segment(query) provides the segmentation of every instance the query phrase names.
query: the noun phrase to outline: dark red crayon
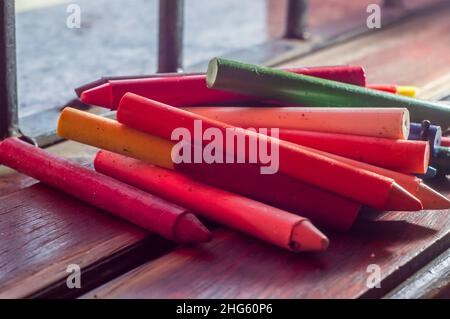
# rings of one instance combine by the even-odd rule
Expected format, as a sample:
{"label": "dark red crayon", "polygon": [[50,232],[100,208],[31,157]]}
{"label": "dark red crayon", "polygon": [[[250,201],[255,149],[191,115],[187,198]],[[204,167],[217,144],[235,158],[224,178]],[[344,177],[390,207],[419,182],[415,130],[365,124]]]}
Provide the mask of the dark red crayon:
{"label": "dark red crayon", "polygon": [[16,138],[9,138],[0,143],[0,163],[16,170],[104,210],[173,241],[182,243],[191,242],[201,242],[210,240],[211,234],[203,224],[190,212],[186,209],[109,177],[53,155],[40,148],[35,147]]}
{"label": "dark red crayon", "polygon": [[[95,105],[112,109],[117,109],[121,98],[125,93],[130,92],[177,107],[184,106],[191,106],[234,103],[251,103],[259,100],[257,97],[247,96],[240,94],[232,93],[219,90],[208,89],[206,85],[206,77],[203,73],[198,75],[185,75],[130,79],[120,80],[111,80],[99,86],[94,87],[81,93],[81,100],[83,103]],[[301,68],[286,69],[286,71],[337,81],[363,86],[365,85],[365,76],[364,69],[359,66],[335,66],[331,67]]]}

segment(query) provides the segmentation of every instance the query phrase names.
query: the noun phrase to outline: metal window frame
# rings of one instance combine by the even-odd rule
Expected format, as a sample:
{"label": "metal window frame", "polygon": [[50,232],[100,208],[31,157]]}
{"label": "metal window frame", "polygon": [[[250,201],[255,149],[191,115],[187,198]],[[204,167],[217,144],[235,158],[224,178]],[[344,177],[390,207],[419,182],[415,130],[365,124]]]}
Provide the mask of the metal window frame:
{"label": "metal window frame", "polygon": [[18,119],[17,86],[16,57],[15,24],[15,12],[13,0],[4,0],[0,2],[0,139],[19,134]]}
{"label": "metal window frame", "polygon": [[[359,21],[351,28],[336,30],[332,27],[329,34],[313,35],[306,40],[309,9],[309,0],[288,0],[285,38],[272,40],[262,44],[223,55],[227,57],[272,66],[300,57],[320,49],[371,31],[366,26],[364,21]],[[14,0],[1,0],[0,5],[0,140],[6,137],[20,135],[17,92],[17,84],[15,38],[15,19]],[[184,12],[185,0],[159,0],[159,32],[158,73],[181,72],[183,65],[182,60],[183,46]],[[56,121],[59,112],[56,108],[49,111],[43,111],[24,118],[19,118],[24,132],[30,135],[30,140],[35,139],[40,147],[52,144],[61,140],[48,126],[48,121]],[[383,27],[425,12],[438,9],[447,2],[442,1],[411,10],[402,10],[402,0],[383,0],[383,5],[390,10],[383,17]],[[196,72],[204,69],[205,62],[189,66],[183,71]],[[29,133],[29,123],[41,122],[46,122]],[[90,111],[98,113],[98,109],[83,105],[78,101],[79,105]]]}

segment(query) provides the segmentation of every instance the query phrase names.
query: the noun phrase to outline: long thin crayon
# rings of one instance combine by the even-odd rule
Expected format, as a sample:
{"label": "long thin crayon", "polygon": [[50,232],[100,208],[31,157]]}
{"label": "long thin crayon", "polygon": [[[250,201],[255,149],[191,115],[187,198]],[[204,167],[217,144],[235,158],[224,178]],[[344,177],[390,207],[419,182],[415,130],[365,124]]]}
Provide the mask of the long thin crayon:
{"label": "long thin crayon", "polygon": [[393,139],[407,139],[409,134],[409,113],[407,109],[403,108],[332,108],[288,107],[229,107],[212,106],[210,107],[187,107],[182,109],[216,120],[240,127],[259,127],[302,130],[343,134],[378,137]]}
{"label": "long thin crayon", "polygon": [[[222,174],[228,178],[235,176],[240,176],[238,184],[234,179],[216,181],[215,185],[283,209],[300,214],[326,227],[338,230],[346,230],[351,227],[360,210],[361,205],[343,197],[333,194],[280,174],[261,175],[258,166],[251,164],[246,164],[244,169],[240,164],[235,163],[217,167],[216,165],[196,166],[193,175],[213,176],[211,170],[217,174]],[[58,134],[63,137],[147,162],[161,167],[184,172],[190,168],[186,165],[173,163],[171,159],[171,151],[175,143],[127,127],[113,120],[71,108],[65,108],[60,117],[58,125]],[[330,204],[333,208],[333,213],[330,213]],[[209,180],[199,179],[203,182],[209,182]]]}
{"label": "long thin crayon", "polygon": [[229,227],[292,251],[314,251],[323,250],[328,247],[328,239],[305,218],[224,190],[212,187],[193,180],[186,176],[176,172],[158,167],[124,156],[105,151],[100,151],[94,160],[95,170],[151,193],[193,210],[198,214]]}
{"label": "long thin crayon", "polygon": [[[142,79],[112,80],[104,84],[83,92],[80,97],[82,102],[112,109],[116,109],[123,95],[128,92],[134,93],[176,106],[239,103],[249,103],[258,101],[258,98],[216,90],[211,90],[206,87],[206,74],[194,75],[180,75],[178,76],[157,77]],[[353,84],[364,85],[365,81],[365,76],[364,71],[361,67],[343,66],[335,67],[299,68],[285,69],[289,72],[306,74],[312,76],[353,83]]]}
{"label": "long thin crayon", "polygon": [[340,134],[281,129],[279,133],[279,138],[283,140],[321,150],[378,166],[402,172],[411,173],[424,174],[428,168],[430,153],[430,147],[427,141],[422,141],[394,140],[389,139],[350,135]]}
{"label": "long thin crayon", "polygon": [[[271,149],[273,145],[278,148],[279,156],[279,172],[286,175],[378,209],[397,209],[401,207],[405,210],[418,210],[422,208],[420,201],[405,190],[391,179],[360,169],[345,164],[339,161],[328,158],[306,149],[302,146],[272,138],[252,131],[240,129],[221,122],[216,121],[155,101],[128,92],[122,99],[117,114],[118,121],[133,128],[170,140],[175,129],[180,128],[187,129],[194,138],[194,121],[200,121],[204,131],[209,128],[219,130],[222,134],[222,145],[226,145],[227,130],[231,130],[237,137],[257,141],[259,145],[266,143],[267,147]],[[193,141],[197,143],[206,141]],[[368,188],[372,192],[366,192]]]}
{"label": "long thin crayon", "polygon": [[53,155],[41,149],[26,143],[16,138],[8,138],[0,143],[0,163],[32,177],[44,183],[124,219],[173,241],[184,243],[189,242],[200,242],[210,240],[211,234],[201,222],[191,213],[186,209],[109,177]]}
{"label": "long thin crayon", "polygon": [[213,58],[209,64],[207,74],[207,86],[212,89],[224,90],[235,93],[257,96],[261,99],[276,100],[317,107],[406,107],[410,112],[411,120],[416,122],[427,119],[446,130],[450,125],[450,107],[443,103],[426,101],[357,86],[298,74],[291,73],[260,66],[219,58]]}

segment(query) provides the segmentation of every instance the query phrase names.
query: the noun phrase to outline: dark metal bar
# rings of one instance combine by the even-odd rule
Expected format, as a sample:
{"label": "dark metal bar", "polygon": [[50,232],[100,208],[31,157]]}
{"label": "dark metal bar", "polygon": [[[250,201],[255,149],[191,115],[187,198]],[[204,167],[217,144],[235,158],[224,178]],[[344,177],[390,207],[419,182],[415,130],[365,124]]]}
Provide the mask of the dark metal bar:
{"label": "dark metal bar", "polygon": [[0,3],[0,139],[17,134],[18,132],[18,114],[17,95],[16,72],[15,31],[15,19],[14,0],[2,0]]}
{"label": "dark metal bar", "polygon": [[285,37],[287,38],[304,39],[308,37],[307,29],[309,14],[309,0],[289,0],[288,4],[287,21]]}
{"label": "dark metal bar", "polygon": [[184,7],[184,0],[159,0],[159,47],[158,70],[159,73],[176,72],[181,71],[182,67],[183,39]]}

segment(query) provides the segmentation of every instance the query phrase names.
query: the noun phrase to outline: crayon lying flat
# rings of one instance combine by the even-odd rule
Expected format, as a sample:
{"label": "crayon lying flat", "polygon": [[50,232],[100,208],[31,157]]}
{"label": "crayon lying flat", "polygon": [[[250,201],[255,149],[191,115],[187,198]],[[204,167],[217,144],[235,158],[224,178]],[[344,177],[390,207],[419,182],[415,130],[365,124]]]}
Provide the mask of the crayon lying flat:
{"label": "crayon lying flat", "polygon": [[410,133],[408,139],[411,140],[422,140],[429,141],[431,154],[436,155],[438,151],[437,147],[438,148],[441,144],[442,135],[442,131],[440,126],[432,125],[428,121],[424,121],[421,123],[410,123]]}
{"label": "crayon lying flat", "polygon": [[395,94],[398,94],[410,97],[414,97],[417,95],[418,89],[417,87],[413,86],[402,86],[396,85],[383,84],[379,85],[366,85],[366,88],[378,90]]}
{"label": "crayon lying flat", "polygon": [[171,240],[182,243],[189,242],[201,242],[210,240],[211,234],[201,222],[191,213],[184,208],[152,195],[146,193],[138,189],[96,172],[53,155],[43,150],[26,143],[16,138],[9,138],[0,143],[0,163],[14,169],[106,211]]}
{"label": "crayon lying flat", "polygon": [[[118,121],[130,127],[170,140],[175,129],[183,128],[187,130],[194,139],[193,143],[206,143],[198,133],[194,132],[195,121],[200,121],[202,127],[200,131],[211,129],[221,132],[220,140],[222,145],[227,145],[226,137],[231,132],[239,139],[248,139],[260,145],[265,143],[268,149],[278,149],[279,171],[283,174],[372,207],[385,210],[402,208],[406,210],[420,210],[422,206],[420,201],[397,184],[392,179],[369,172],[365,170],[353,167],[339,161],[318,154],[301,146],[247,130],[240,129],[221,122],[216,121],[155,101],[128,92],[122,99],[117,114]],[[247,147],[243,153],[236,154],[246,158],[256,155],[250,153]],[[223,152],[227,156],[231,154]],[[367,192],[368,188],[372,192]]]}
{"label": "crayon lying flat", "polygon": [[395,140],[379,138],[340,134],[292,130],[287,130],[281,129],[278,137],[283,140],[321,150],[378,166],[398,171],[421,174],[427,172],[430,153],[428,143],[424,141]]}
{"label": "crayon lying flat", "polygon": [[387,169],[369,164],[322,151],[315,149],[311,149],[311,150],[328,157],[333,158],[349,165],[370,171],[377,174],[391,178],[414,196],[420,200],[424,209],[446,209],[450,208],[450,201],[448,198],[424,184],[421,179],[415,176]]}
{"label": "crayon lying flat", "polygon": [[285,101],[309,106],[330,107],[406,107],[410,112],[411,120],[416,122],[427,119],[445,129],[450,126],[450,106],[443,103],[426,101],[357,86],[303,75],[286,72],[265,67],[238,62],[220,58],[214,58],[209,62],[207,76],[207,86],[212,89],[226,90],[231,92],[257,96],[262,99]]}
{"label": "crayon lying flat", "polygon": [[[128,92],[134,93],[176,106],[235,103],[252,102],[259,99],[252,96],[248,96],[215,90],[209,90],[206,86],[206,76],[202,74],[200,75],[184,75],[138,79],[116,80],[109,81],[104,84],[86,91],[81,94],[81,101],[85,103],[109,108],[116,109],[123,95]],[[364,71],[361,67],[339,66],[337,67],[299,68],[285,69],[290,72],[306,74],[312,76],[321,77],[338,81],[344,81],[359,85],[364,85],[365,81],[365,76]]]}
{"label": "crayon lying flat", "polygon": [[334,133],[396,139],[407,139],[409,134],[409,113],[407,109],[403,108],[315,108],[293,107],[231,107],[188,107],[183,109],[221,122],[240,127],[256,127],[305,130],[310,131]]}
{"label": "crayon lying flat", "polygon": [[204,183],[239,194],[300,215],[309,218],[316,224],[333,230],[342,231],[348,231],[356,220],[361,210],[362,205],[348,199],[312,186],[279,173],[275,174],[261,174],[258,166],[246,163],[180,163],[175,165],[175,169],[180,172]]}
{"label": "crayon lying flat", "polygon": [[[74,89],[77,96],[80,97],[83,92],[102,85],[108,83],[109,81],[126,80],[133,80],[151,78],[179,77],[181,74],[178,72],[171,73],[159,73],[148,75],[140,75],[118,76],[105,76],[101,78],[91,82],[82,85]],[[184,73],[183,75],[189,76],[196,75],[204,75],[204,73]]]}
{"label": "crayon lying flat", "polygon": [[161,168],[124,156],[105,151],[100,151],[94,160],[95,170],[151,193],[188,208],[203,216],[219,223],[289,250],[294,251],[314,251],[323,250],[328,247],[328,239],[305,218],[224,190],[212,187],[193,180],[188,177],[176,172]]}
{"label": "crayon lying flat", "polygon": [[[350,228],[359,213],[361,205],[350,200],[279,174],[261,175],[259,169],[256,165],[249,164],[243,169],[237,164],[229,164],[214,170],[215,165],[196,165],[190,175],[196,177],[207,175],[208,179],[199,179],[203,182],[208,182],[214,173],[228,178],[216,182],[215,185],[289,211],[298,213],[329,228],[342,231]],[[171,152],[175,143],[127,127],[113,120],[71,108],[65,108],[61,114],[58,125],[58,134],[62,137],[131,157],[152,164],[186,173],[189,165],[173,164],[171,158]],[[238,183],[233,179],[229,178],[235,176],[241,176]],[[333,213],[330,213],[330,204],[333,208]]]}

